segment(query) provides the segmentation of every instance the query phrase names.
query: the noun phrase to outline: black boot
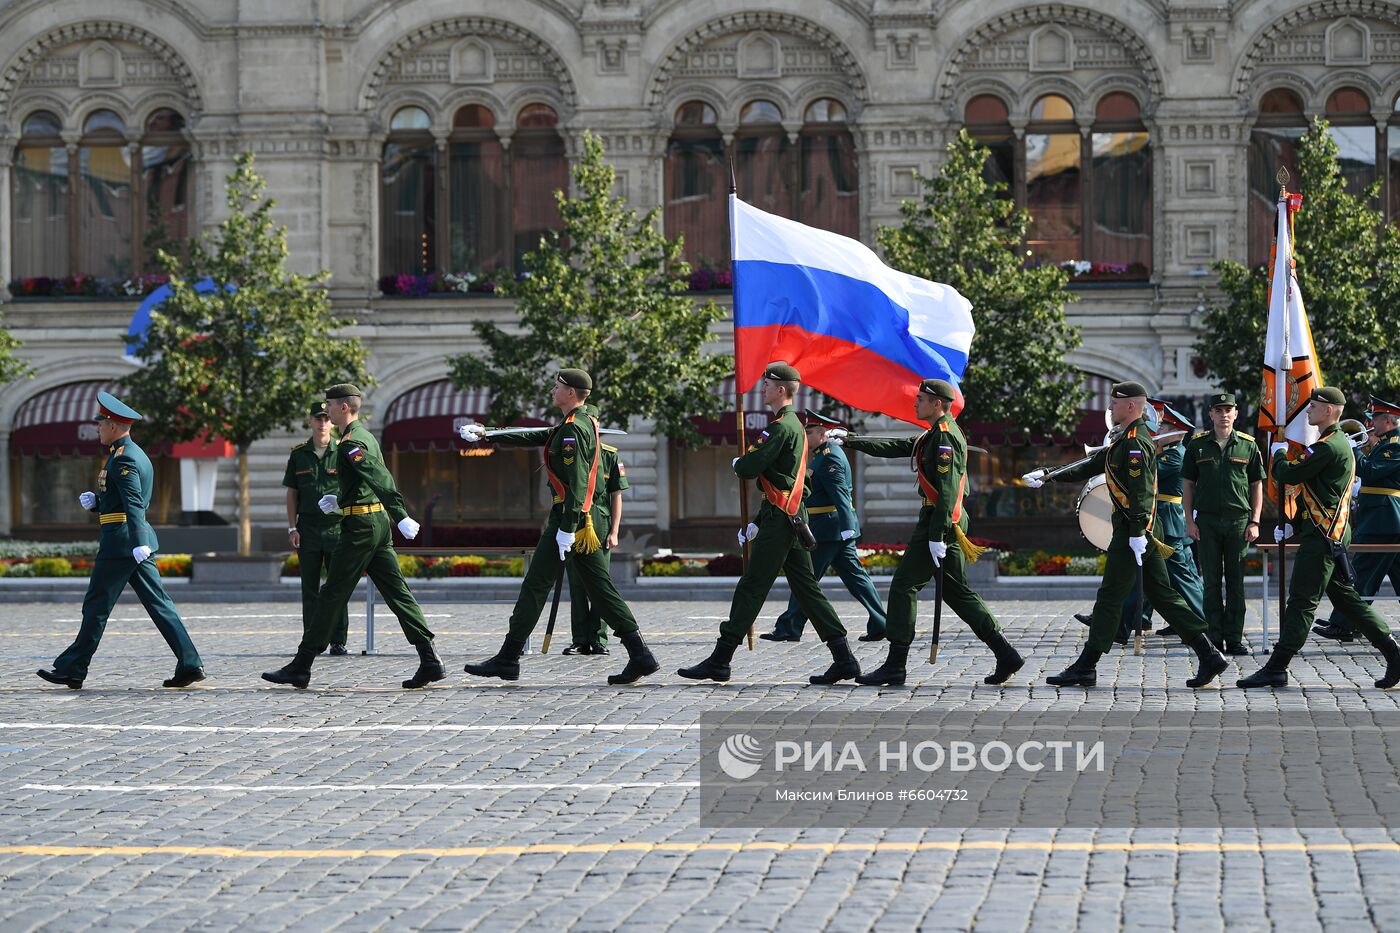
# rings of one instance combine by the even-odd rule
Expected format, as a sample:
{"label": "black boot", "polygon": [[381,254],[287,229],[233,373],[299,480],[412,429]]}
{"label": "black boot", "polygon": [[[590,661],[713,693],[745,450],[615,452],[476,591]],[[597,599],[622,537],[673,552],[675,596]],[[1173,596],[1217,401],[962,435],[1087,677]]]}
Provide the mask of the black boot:
{"label": "black boot", "polygon": [[290,685],[302,690],[308,687],[312,665],[316,656],[319,652],[304,646],[299,646],[297,653],[291,662],[276,671],[265,672],[261,675],[264,680],[275,684]]}
{"label": "black boot", "polygon": [[869,673],[861,674],[855,678],[856,682],[863,685],[903,686],[906,679],[906,666],[910,645],[898,645],[891,642],[886,660],[878,667]]}
{"label": "black boot", "polygon": [[1237,687],[1246,689],[1258,687],[1288,687],[1287,667],[1295,653],[1276,646],[1266,663],[1254,673],[1237,681]]}
{"label": "black boot", "polygon": [[1205,687],[1228,668],[1228,663],[1212,643],[1206,633],[1200,633],[1188,645],[1197,654],[1199,666],[1195,676],[1187,680],[1187,686],[1193,688]]}
{"label": "black boot", "polygon": [[620,673],[608,676],[608,683],[612,685],[620,685],[633,683],[642,677],[654,673],[659,669],[659,665],[652,653],[645,643],[639,631],[634,631],[620,634],[619,638],[628,653],[628,662]]}
{"label": "black boot", "polygon": [[498,677],[504,680],[513,681],[518,680],[520,670],[519,659],[525,649],[525,641],[507,636],[497,654],[486,661],[476,664],[465,664],[464,671],[469,674],[480,677]]}
{"label": "black boot", "polygon": [[1092,613],[1076,613],[1072,616],[1084,626],[1088,627],[1092,625]]}
{"label": "black boot", "polygon": [[42,679],[52,684],[64,686],[74,690],[82,689],[83,679],[59,673],[55,670],[50,670],[40,669],[35,673]]}
{"label": "black boot", "polygon": [[1383,677],[1375,681],[1375,686],[1384,689],[1389,689],[1400,683],[1400,648],[1390,635],[1386,635],[1374,643],[1374,647],[1378,648],[1386,661],[1386,669]]}
{"label": "black boot", "polygon": [[984,641],[993,652],[997,662],[994,672],[984,678],[984,683],[991,685],[999,685],[1003,683],[1023,667],[1025,662],[1016,650],[1006,640],[1001,632],[996,632]]}
{"label": "black boot", "polygon": [[415,646],[420,660],[419,667],[411,678],[402,682],[402,687],[406,689],[415,689],[423,687],[430,683],[445,679],[445,670],[441,660],[436,654],[432,641],[430,640]]}
{"label": "black boot", "polygon": [[692,667],[681,668],[676,672],[682,677],[695,680],[712,680],[718,682],[727,682],[730,677],[730,662],[738,645],[727,644],[720,638],[709,657]]}
{"label": "black boot", "polygon": [[1103,653],[1086,646],[1082,651],[1080,656],[1064,671],[1056,675],[1051,675],[1046,678],[1047,683],[1056,686],[1073,686],[1092,687],[1096,686],[1096,666]]}
{"label": "black boot", "polygon": [[809,676],[809,683],[816,685],[831,685],[843,680],[855,678],[860,674],[860,666],[853,654],[845,637],[829,639],[826,644],[832,655],[834,662],[822,673]]}
{"label": "black boot", "polygon": [[183,688],[207,679],[202,667],[194,667],[192,668],[177,668],[173,676],[163,681],[163,687],[170,688]]}

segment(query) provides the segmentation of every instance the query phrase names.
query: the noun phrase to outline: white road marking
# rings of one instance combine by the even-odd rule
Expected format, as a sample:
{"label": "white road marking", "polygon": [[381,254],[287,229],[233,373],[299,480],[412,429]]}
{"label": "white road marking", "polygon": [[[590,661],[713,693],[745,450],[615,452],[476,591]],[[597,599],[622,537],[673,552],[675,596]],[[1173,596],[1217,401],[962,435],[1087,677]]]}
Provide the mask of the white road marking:
{"label": "white road marking", "polygon": [[455,724],[384,724],[296,726],[216,726],[16,722],[0,724],[0,730],[33,731],[95,731],[179,733],[298,734],[326,733],[467,732],[489,733],[504,732],[681,732],[700,730],[700,724],[507,724],[485,725]]}
{"label": "white road marking", "polygon": [[596,790],[655,789],[674,788],[691,789],[700,787],[700,782],[668,781],[649,782],[585,783],[424,783],[265,785],[214,784],[200,785],[159,784],[142,785],[98,784],[61,785],[55,784],[22,784],[19,790],[57,792],[159,793],[288,793],[333,791],[337,792],[356,791],[431,791]]}

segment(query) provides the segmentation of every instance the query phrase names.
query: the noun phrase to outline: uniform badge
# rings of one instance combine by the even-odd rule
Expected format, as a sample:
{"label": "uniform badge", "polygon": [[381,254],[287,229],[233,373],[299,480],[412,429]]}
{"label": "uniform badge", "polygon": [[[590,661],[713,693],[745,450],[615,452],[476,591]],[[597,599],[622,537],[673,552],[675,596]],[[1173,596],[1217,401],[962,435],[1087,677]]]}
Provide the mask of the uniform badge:
{"label": "uniform badge", "polygon": [[120,475],[125,476],[130,474],[131,470],[128,468],[122,468],[120,471]]}
{"label": "uniform badge", "polygon": [[365,458],[365,453],[363,448],[357,447],[352,447],[347,453],[348,458],[354,463],[361,463]]}
{"label": "uniform badge", "polygon": [[950,446],[940,446],[938,449],[938,459],[944,461],[948,461],[952,459],[952,454],[953,448]]}
{"label": "uniform badge", "polygon": [[755,446],[756,446],[765,442],[769,439],[769,431],[764,430],[755,442]]}
{"label": "uniform badge", "polygon": [[98,490],[100,492],[106,492],[106,481],[107,471],[105,468],[100,471],[99,472],[97,480]]}
{"label": "uniform badge", "polygon": [[625,466],[620,460],[617,465],[618,471],[618,476],[626,476]]}

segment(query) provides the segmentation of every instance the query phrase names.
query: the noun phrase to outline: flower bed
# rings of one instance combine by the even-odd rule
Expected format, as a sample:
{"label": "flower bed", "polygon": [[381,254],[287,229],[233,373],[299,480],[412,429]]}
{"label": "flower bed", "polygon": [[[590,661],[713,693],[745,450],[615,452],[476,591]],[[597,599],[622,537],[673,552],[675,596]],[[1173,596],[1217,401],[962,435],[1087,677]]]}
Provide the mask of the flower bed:
{"label": "flower bed", "polygon": [[406,297],[426,297],[432,294],[458,294],[477,293],[490,294],[495,293],[500,274],[495,272],[487,273],[458,272],[441,274],[434,273],[423,275],[405,273],[381,276],[377,282],[382,295]]}
{"label": "flower bed", "polygon": [[150,274],[123,278],[78,275],[62,277],[49,277],[45,276],[17,278],[10,281],[9,290],[14,297],[112,297],[123,298],[138,297],[148,294],[169,281],[169,276],[162,274]]}
{"label": "flower bed", "polygon": [[[641,575],[648,577],[681,577],[738,576],[742,574],[742,558],[732,553],[715,556],[696,555],[686,556],[667,553],[642,560]],[[860,543],[857,548],[857,555],[869,574],[873,576],[891,576],[898,565],[907,545],[903,543]],[[974,544],[996,550],[1004,548],[1003,544],[988,539],[970,538]],[[987,556],[995,557],[994,553]]]}
{"label": "flower bed", "polygon": [[1067,553],[1051,553],[1044,550],[1003,553],[998,561],[998,574],[1004,576],[1090,576],[1101,575],[1106,561],[1105,555],[1081,552]]}
{"label": "flower bed", "polygon": [[[44,556],[42,557],[0,559],[0,577],[13,579],[32,578],[84,578],[90,576],[94,563],[93,556]],[[152,558],[161,577],[187,577],[191,576],[192,556],[187,554],[157,554]],[[93,549],[88,545],[89,555]]]}
{"label": "flower bed", "polygon": [[[424,557],[400,554],[398,558],[401,571],[406,578],[427,579],[437,579],[453,577],[520,577],[524,575],[524,557],[497,559],[474,555],[455,555],[439,557]],[[282,576],[300,576],[299,555],[293,552],[283,561]]]}

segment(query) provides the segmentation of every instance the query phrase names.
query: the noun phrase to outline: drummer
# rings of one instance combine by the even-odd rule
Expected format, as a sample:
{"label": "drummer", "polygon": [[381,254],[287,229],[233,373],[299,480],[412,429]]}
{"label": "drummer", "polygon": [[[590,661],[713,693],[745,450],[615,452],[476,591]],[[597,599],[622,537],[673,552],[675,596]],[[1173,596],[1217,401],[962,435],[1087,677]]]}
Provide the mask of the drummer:
{"label": "drummer", "polygon": [[1095,687],[1097,662],[1112,647],[1125,599],[1140,577],[1145,588],[1145,596],[1198,658],[1201,666],[1186,685],[1193,688],[1204,687],[1226,670],[1228,663],[1209,641],[1204,620],[1171,587],[1164,558],[1172,549],[1153,538],[1157,469],[1157,459],[1151,452],[1152,437],[1144,416],[1147,403],[1147,389],[1137,382],[1124,382],[1112,386],[1110,409],[1113,424],[1122,428],[1110,443],[1081,464],[1052,474],[1043,468],[1024,475],[1023,480],[1030,488],[1039,488],[1048,479],[1080,482],[1103,473],[1113,502],[1113,537],[1107,549],[1105,570],[1094,607],[1088,641],[1080,655],[1064,672],[1046,678],[1051,685]]}

